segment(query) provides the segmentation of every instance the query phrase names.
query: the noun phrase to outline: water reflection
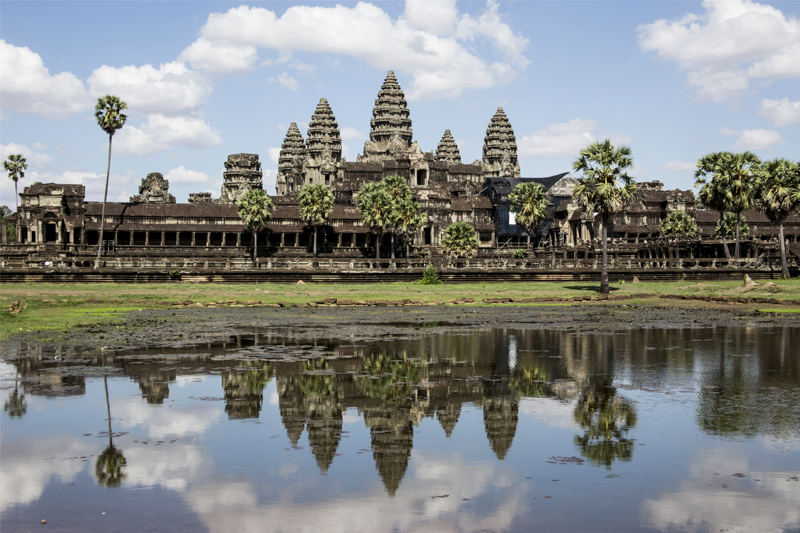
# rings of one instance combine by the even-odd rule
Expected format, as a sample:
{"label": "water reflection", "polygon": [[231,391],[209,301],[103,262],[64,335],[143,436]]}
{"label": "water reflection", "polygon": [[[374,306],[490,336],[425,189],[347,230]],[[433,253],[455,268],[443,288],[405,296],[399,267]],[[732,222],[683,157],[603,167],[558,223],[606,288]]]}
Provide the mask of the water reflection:
{"label": "water reflection", "polygon": [[[64,438],[65,449],[34,447],[3,428],[3,492],[31,469],[26,493],[2,501],[2,509],[31,504],[44,497],[47,484],[76,482],[82,471],[74,457],[88,457],[97,483],[110,487],[163,487],[175,491],[210,529],[253,528],[264,519],[284,524],[299,512],[309,516],[301,530],[324,512],[315,527],[331,530],[329,517],[341,517],[343,531],[369,530],[369,522],[352,524],[353,508],[380,522],[376,507],[394,518],[390,525],[373,530],[410,529],[424,523],[428,529],[526,529],[519,526],[540,512],[545,496],[558,495],[547,481],[581,475],[590,481],[584,491],[606,492],[598,483],[607,474],[634,476],[630,464],[645,473],[659,462],[645,452],[676,439],[732,437],[767,438],[796,443],[800,437],[800,364],[790,347],[800,345],[797,329],[646,330],[589,335],[563,332],[491,329],[355,344],[336,339],[314,344],[267,332],[234,336],[228,342],[121,352],[106,356],[58,346],[15,346],[13,387],[8,373],[5,409],[13,423],[34,423],[32,414],[53,405],[42,400],[80,398],[92,385],[105,393],[108,431],[103,443]],[[670,507],[693,499],[730,497],[706,488],[711,469],[726,475],[747,469],[748,481],[760,468],[764,479],[775,477],[764,464],[701,465],[724,454],[705,443],[699,452],[687,447],[688,473],[662,493],[652,487],[630,512],[656,529],[691,528],[700,520],[710,524],[724,523],[697,504],[675,519],[668,518]],[[585,459],[586,467],[571,463],[551,475],[547,458],[574,454]],[[786,524],[800,521],[782,510],[796,495],[792,492],[776,504]],[[681,421],[674,430],[659,428],[654,413]],[[38,402],[23,420],[11,413],[25,413],[25,402]],[[777,468],[787,479],[796,474],[786,465]],[[369,471],[363,471],[355,457],[367,459]],[[752,498],[747,486],[736,497]],[[114,395],[113,383],[129,392]],[[210,444],[212,434],[226,444]],[[471,499],[480,499],[480,507],[472,508]],[[569,491],[586,495],[572,484]]]}

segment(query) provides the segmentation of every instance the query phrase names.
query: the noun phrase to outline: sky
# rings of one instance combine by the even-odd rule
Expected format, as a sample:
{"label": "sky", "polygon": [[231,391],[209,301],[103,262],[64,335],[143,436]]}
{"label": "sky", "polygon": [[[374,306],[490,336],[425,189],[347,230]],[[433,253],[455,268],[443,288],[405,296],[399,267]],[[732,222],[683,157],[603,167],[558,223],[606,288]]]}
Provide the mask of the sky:
{"label": "sky", "polygon": [[[354,2],[292,2],[4,1],[0,3],[0,157],[20,152],[28,161],[26,175],[19,183],[20,192],[35,181],[84,184],[88,201],[102,201],[109,140],[92,115],[97,98],[112,93],[128,103],[128,123],[113,136],[109,201],[128,201],[149,172],[162,172],[178,202],[186,202],[190,192],[209,192],[219,198],[225,159],[232,153],[256,153],[262,164],[264,188],[274,195],[279,150],[290,124],[296,121],[303,135],[320,98],[326,97],[340,126],[345,159],[354,162],[368,137],[374,101],[388,70],[394,71],[408,101],[414,136],[423,151],[434,151],[446,128],[451,130],[466,164],[480,158],[485,131],[497,108],[503,106],[517,137],[522,177],[543,177],[569,171],[581,147],[605,138],[631,147],[637,181],[662,181],[667,189],[691,189],[696,160],[709,152],[752,150],[764,160],[780,157],[800,160],[800,2],[735,0],[677,1],[487,1],[423,0]],[[0,204],[14,208],[14,182],[0,179]]]}

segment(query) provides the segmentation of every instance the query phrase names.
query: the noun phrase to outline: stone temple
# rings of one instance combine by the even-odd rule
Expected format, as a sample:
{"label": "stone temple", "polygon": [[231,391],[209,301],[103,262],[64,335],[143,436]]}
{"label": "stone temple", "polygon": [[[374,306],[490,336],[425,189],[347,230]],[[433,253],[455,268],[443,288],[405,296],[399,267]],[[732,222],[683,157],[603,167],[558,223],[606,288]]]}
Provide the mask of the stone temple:
{"label": "stone temple", "polygon": [[[487,123],[481,159],[465,165],[451,130],[445,128],[436,149],[426,152],[414,141],[411,114],[402,89],[393,71],[389,71],[378,91],[370,121],[370,135],[356,161],[345,161],[334,105],[322,97],[312,113],[305,139],[294,121],[288,129],[280,151],[272,220],[258,236],[258,253],[265,261],[309,257],[312,231],[299,216],[298,191],[307,184],[323,184],[332,190],[335,201],[332,215],[321,231],[321,258],[374,258],[377,246],[385,258],[389,248],[389,235],[378,238],[363,222],[354,197],[364,185],[394,175],[403,177],[428,220],[409,241],[411,257],[433,261],[442,256],[441,239],[447,227],[455,222],[467,222],[475,228],[479,237],[478,257],[497,258],[527,243],[527,235],[510,214],[508,196],[517,184],[531,181],[543,184],[551,205],[547,219],[531,234],[534,245],[559,248],[562,258],[595,258],[599,229],[592,213],[586,213],[570,199],[576,179],[567,172],[545,177],[522,177],[515,134],[506,111],[499,107]],[[102,203],[85,201],[82,185],[34,184],[23,189],[19,213],[3,220],[17,225],[17,244],[3,243],[1,262],[6,266],[38,265],[46,261],[71,266],[87,266],[100,243],[118,266],[155,267],[190,257],[193,265],[230,267],[232,260],[246,261],[252,240],[237,214],[236,201],[249,190],[263,188],[261,164],[257,154],[231,154],[224,163],[223,182],[219,199],[206,192],[191,193],[187,203],[177,203],[161,173],[149,173],[129,203],[107,203],[104,235],[99,235]],[[613,217],[609,235],[626,248],[614,257],[643,258],[640,244],[658,237],[658,225],[670,211],[682,210],[696,217],[701,238],[712,238],[719,214],[696,209],[693,191],[665,191],[659,182],[640,183],[641,195],[627,210]],[[744,213],[760,240],[774,239],[778,228],[756,211]],[[800,219],[794,215],[786,221],[786,236],[796,242],[800,233]],[[713,245],[699,245],[685,254],[722,256]]]}

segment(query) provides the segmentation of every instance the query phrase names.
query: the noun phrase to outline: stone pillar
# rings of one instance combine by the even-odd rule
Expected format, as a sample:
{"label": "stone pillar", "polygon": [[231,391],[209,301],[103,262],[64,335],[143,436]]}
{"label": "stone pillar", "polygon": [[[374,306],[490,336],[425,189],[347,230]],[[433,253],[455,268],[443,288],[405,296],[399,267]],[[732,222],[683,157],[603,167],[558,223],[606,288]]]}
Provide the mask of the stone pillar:
{"label": "stone pillar", "polygon": [[192,231],[194,232],[191,232],[191,246],[194,247],[195,247],[196,243],[196,232]]}
{"label": "stone pillar", "polygon": [[280,235],[281,235],[280,240],[280,247],[284,247],[285,245],[285,233],[282,232]]}
{"label": "stone pillar", "polygon": [[239,232],[237,232],[236,242],[236,246],[239,247],[241,246],[241,233]]}
{"label": "stone pillar", "polygon": [[226,232],[222,231],[221,247],[225,247],[226,245]]}
{"label": "stone pillar", "polygon": [[340,233],[338,233],[338,243],[337,247],[340,248],[342,247],[342,234]]}
{"label": "stone pillar", "polygon": [[299,232],[294,234],[294,247],[298,247],[299,245],[299,238],[300,234]]}
{"label": "stone pillar", "polygon": [[150,232],[149,231],[145,231],[145,246],[149,246],[149,236]]}
{"label": "stone pillar", "polygon": [[117,244],[119,242],[119,238],[118,237],[119,233],[116,229],[114,232],[114,243],[115,249]]}
{"label": "stone pillar", "polygon": [[7,244],[7,222],[3,219],[1,224],[0,224],[2,228],[2,232],[1,241],[3,245]]}
{"label": "stone pillar", "polygon": [[161,240],[160,245],[163,246],[165,245],[165,233],[167,232],[162,231],[161,234]]}
{"label": "stone pillar", "polygon": [[43,233],[42,231],[43,227],[43,223],[40,219],[38,222],[37,220],[37,235],[36,242],[39,243],[44,243]]}
{"label": "stone pillar", "polygon": [[207,232],[206,233],[206,242],[205,246],[208,247],[210,247],[211,237],[211,232],[209,231]]}

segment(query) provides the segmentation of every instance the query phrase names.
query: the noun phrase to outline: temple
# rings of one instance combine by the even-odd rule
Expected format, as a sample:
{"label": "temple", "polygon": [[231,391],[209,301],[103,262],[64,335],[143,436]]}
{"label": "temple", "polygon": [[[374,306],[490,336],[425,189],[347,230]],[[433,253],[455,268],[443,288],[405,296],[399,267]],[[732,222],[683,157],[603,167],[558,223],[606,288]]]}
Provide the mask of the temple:
{"label": "temple", "polygon": [[[396,175],[403,177],[428,220],[397,254],[402,258],[430,263],[442,258],[441,239],[449,224],[466,221],[476,229],[479,240],[478,258],[500,260],[528,242],[528,234],[515,222],[508,196],[519,183],[538,182],[545,188],[550,206],[546,219],[529,235],[537,251],[564,259],[596,258],[600,226],[593,213],[583,211],[571,198],[576,179],[568,172],[538,177],[522,177],[515,135],[506,111],[500,106],[488,122],[481,159],[465,165],[451,130],[446,128],[435,151],[425,152],[413,138],[411,114],[402,89],[393,71],[388,72],[378,92],[370,121],[369,139],[354,162],[343,158],[341,134],[331,103],[321,97],[312,115],[305,139],[294,121],[288,129],[279,154],[272,219],[257,237],[259,262],[266,261],[270,266],[310,256],[311,229],[301,219],[297,193],[308,183],[329,186],[335,201],[331,217],[321,229],[320,258],[355,260],[387,254],[390,236],[377,236],[364,224],[354,198],[363,185]],[[107,202],[104,235],[99,235],[102,203],[86,201],[83,185],[35,183],[22,191],[20,212],[4,219],[1,261],[4,267],[58,266],[88,267],[99,245],[105,249],[105,266],[136,268],[166,268],[177,263],[194,268],[249,268],[252,238],[237,214],[236,203],[250,189],[263,189],[263,176],[258,154],[230,154],[224,163],[223,182],[218,199],[208,192],[190,193],[187,203],[178,203],[169,190],[169,182],[158,172],[149,173],[129,202]],[[642,245],[659,239],[659,224],[670,211],[684,211],[697,220],[699,239],[675,252],[677,258],[722,257],[720,245],[713,239],[720,214],[699,209],[692,191],[666,191],[660,182],[643,182],[638,199],[612,219],[609,235],[617,246],[614,258],[632,260],[665,256],[664,250],[643,250]],[[758,211],[744,213],[756,244],[747,246],[746,256],[754,258],[774,244],[779,228]],[[785,223],[786,238],[795,243],[800,235],[800,219],[793,215]],[[9,222],[16,225],[16,243],[7,242],[5,227]],[[794,246],[790,254],[800,254],[800,247]]]}

